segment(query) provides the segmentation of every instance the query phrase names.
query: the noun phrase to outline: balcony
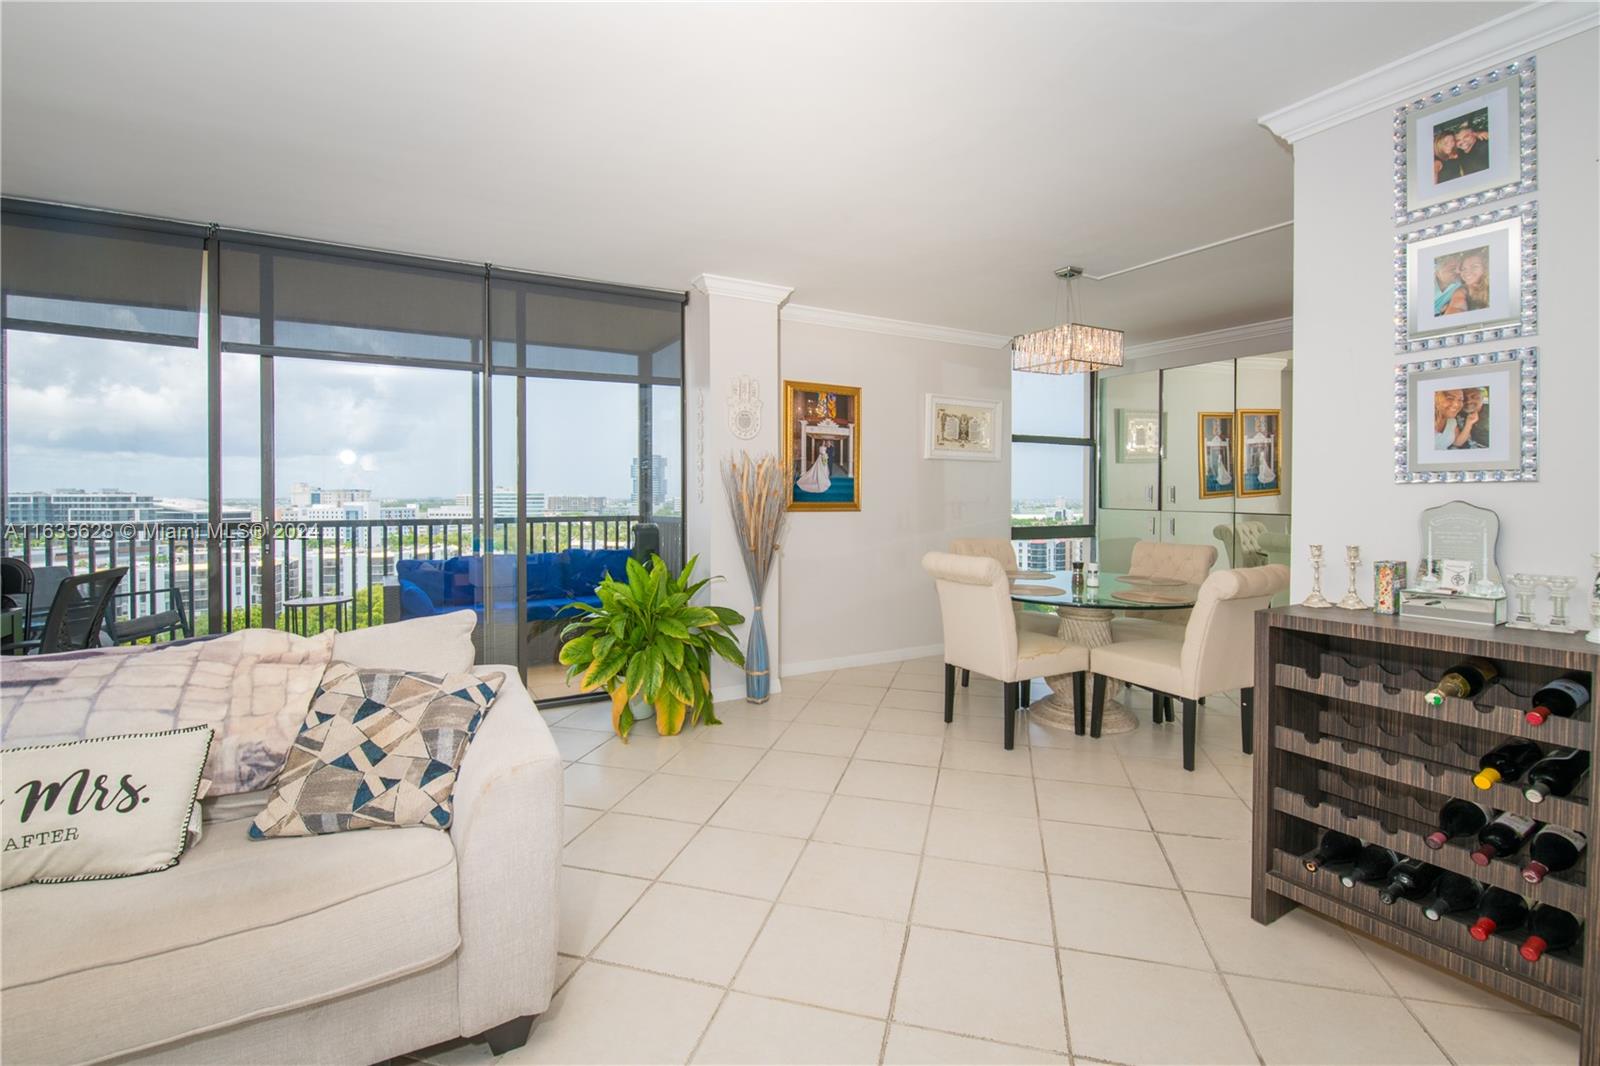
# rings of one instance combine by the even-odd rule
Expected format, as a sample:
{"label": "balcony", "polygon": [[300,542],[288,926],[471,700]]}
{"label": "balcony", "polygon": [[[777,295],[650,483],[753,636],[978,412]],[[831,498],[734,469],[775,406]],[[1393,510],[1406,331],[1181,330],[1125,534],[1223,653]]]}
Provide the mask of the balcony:
{"label": "balcony", "polygon": [[[114,620],[129,621],[170,609],[176,592],[196,636],[264,626],[311,635],[336,626],[363,628],[406,618],[399,581],[400,563],[409,560],[477,564],[476,523],[468,519],[422,519],[263,523],[230,520],[214,526],[193,521],[86,524],[7,524],[4,555],[25,559],[41,576],[34,617],[42,622],[52,589],[65,577],[121,566],[129,569],[112,607]],[[520,661],[534,697],[548,700],[577,694],[565,684],[565,669],[555,663],[559,625],[548,619],[529,619],[507,603],[502,589],[486,624],[481,601],[472,605],[480,615],[474,638],[482,661]],[[564,515],[528,519],[522,530],[521,547],[530,557],[572,550],[632,550],[640,515]],[[662,555],[674,569],[682,565],[680,517],[652,516],[647,520],[661,529]],[[518,538],[515,518],[494,519],[491,555],[513,560]],[[325,598],[341,601],[337,613],[333,605],[285,610],[286,600]]]}

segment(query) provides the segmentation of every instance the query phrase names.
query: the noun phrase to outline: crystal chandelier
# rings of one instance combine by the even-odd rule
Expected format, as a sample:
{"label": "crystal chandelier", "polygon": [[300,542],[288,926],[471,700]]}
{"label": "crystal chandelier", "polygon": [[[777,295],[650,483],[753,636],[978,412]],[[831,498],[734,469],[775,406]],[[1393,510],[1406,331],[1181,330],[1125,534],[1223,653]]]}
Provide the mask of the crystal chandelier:
{"label": "crystal chandelier", "polygon": [[1123,331],[1082,324],[1077,321],[1072,281],[1084,273],[1080,267],[1068,267],[1056,272],[1056,276],[1065,281],[1068,295],[1068,321],[1064,324],[1014,337],[1011,343],[1014,370],[1039,373],[1059,374],[1082,373],[1123,365]]}

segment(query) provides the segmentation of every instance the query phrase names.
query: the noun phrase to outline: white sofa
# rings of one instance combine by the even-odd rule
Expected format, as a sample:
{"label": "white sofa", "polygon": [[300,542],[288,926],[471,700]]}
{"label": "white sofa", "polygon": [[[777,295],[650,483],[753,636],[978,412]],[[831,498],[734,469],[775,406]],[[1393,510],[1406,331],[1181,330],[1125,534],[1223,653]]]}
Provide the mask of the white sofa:
{"label": "white sofa", "polygon": [[[484,666],[507,676],[460,769],[449,832],[420,828],[359,831],[315,837],[249,841],[245,831],[264,794],[209,800],[204,836],[172,870],[132,878],[15,888],[0,899],[0,1059],[9,1064],[100,1062],[370,1064],[460,1037],[486,1036],[496,1052],[519,1045],[550,1000],[554,987],[562,808],[562,765],[551,735],[512,666]],[[333,656],[365,666],[391,666],[392,648],[430,643],[430,619],[339,635]]]}

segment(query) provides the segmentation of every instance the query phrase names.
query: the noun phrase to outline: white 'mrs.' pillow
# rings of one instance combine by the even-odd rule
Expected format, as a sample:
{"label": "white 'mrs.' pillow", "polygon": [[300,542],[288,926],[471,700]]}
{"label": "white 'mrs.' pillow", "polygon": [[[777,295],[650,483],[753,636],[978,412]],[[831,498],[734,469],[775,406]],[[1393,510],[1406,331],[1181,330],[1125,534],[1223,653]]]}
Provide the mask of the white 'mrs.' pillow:
{"label": "white 'mrs.' pillow", "polygon": [[163,870],[177,864],[188,843],[188,831],[213,733],[209,726],[199,725],[173,731],[97,738],[0,751],[0,778],[5,784],[0,803],[0,883],[6,889],[30,883],[114,878]]}

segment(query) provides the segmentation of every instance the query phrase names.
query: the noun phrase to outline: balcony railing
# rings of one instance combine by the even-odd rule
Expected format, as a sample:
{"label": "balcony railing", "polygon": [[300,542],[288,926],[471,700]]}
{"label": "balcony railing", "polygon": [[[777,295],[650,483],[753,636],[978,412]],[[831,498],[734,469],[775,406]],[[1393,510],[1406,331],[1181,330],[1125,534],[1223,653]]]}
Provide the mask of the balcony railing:
{"label": "balcony railing", "polygon": [[[384,622],[382,587],[402,559],[443,560],[478,551],[473,520],[421,518],[263,523],[234,521],[213,525],[202,522],[121,523],[73,525],[7,525],[3,554],[22,558],[34,567],[60,567],[73,576],[122,565],[130,568],[114,606],[117,618],[133,618],[167,609],[173,589],[181,595],[197,634],[256,626],[283,627],[285,598],[331,596],[351,597],[355,628]],[[525,523],[522,550],[530,554],[576,548],[632,548],[635,529],[644,519],[636,515],[576,515],[532,518]],[[661,528],[662,554],[675,569],[682,564],[682,530],[679,516],[651,516],[648,520]],[[493,519],[492,553],[515,551],[516,519]],[[264,618],[265,556],[270,545],[273,575],[273,618]],[[217,553],[222,607],[213,612],[212,552]],[[50,604],[35,599],[35,613],[41,617]],[[320,620],[311,616],[310,631],[320,628]]]}

